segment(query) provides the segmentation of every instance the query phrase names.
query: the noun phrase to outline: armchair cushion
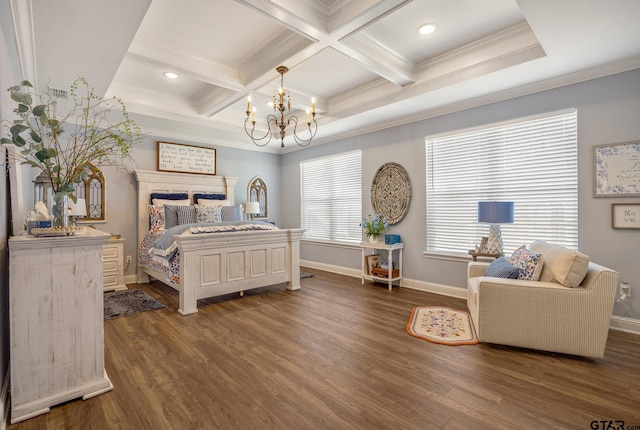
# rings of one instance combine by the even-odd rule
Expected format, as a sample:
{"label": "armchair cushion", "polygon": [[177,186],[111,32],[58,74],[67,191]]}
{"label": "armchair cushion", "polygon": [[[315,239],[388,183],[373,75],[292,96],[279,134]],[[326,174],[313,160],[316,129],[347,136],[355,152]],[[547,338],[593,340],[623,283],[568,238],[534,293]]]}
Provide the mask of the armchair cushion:
{"label": "armchair cushion", "polygon": [[499,257],[490,264],[486,269],[485,276],[513,279],[517,279],[520,272],[518,268],[512,265],[503,257]]}

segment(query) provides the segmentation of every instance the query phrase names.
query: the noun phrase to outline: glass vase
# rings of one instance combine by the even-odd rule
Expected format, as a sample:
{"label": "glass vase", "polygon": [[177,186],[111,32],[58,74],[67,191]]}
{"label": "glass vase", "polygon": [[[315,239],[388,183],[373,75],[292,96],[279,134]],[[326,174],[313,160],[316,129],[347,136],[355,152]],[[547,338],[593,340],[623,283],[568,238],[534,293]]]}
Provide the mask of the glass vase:
{"label": "glass vase", "polygon": [[53,221],[52,226],[55,228],[62,228],[67,229],[69,225],[68,207],[69,207],[68,201],[69,197],[68,194],[60,193],[56,193],[53,198],[54,204],[52,208]]}
{"label": "glass vase", "polygon": [[378,236],[376,235],[370,235],[368,239],[370,244],[371,243],[374,244],[378,242]]}

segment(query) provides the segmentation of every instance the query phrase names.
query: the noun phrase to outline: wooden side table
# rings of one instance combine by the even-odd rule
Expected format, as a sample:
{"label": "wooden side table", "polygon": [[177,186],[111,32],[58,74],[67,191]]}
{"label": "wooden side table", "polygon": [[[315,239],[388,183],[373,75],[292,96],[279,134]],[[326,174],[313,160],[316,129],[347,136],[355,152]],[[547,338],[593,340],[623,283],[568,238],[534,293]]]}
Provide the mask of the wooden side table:
{"label": "wooden side table", "polygon": [[[362,254],[362,269],[361,273],[362,279],[362,284],[364,284],[365,279],[370,280],[384,282],[388,282],[388,288],[391,292],[394,282],[402,283],[402,251],[404,247],[404,243],[397,243],[389,245],[385,244],[382,242],[373,243],[367,242],[361,242]],[[368,273],[365,259],[366,255],[366,249],[381,250],[387,251],[389,266],[390,270],[381,269]],[[393,269],[393,251],[398,250],[398,269]]]}
{"label": "wooden side table", "polygon": [[477,257],[497,258],[502,256],[502,253],[487,253],[477,252],[473,250],[469,250],[468,253],[472,256],[473,260],[473,261],[477,261]]}

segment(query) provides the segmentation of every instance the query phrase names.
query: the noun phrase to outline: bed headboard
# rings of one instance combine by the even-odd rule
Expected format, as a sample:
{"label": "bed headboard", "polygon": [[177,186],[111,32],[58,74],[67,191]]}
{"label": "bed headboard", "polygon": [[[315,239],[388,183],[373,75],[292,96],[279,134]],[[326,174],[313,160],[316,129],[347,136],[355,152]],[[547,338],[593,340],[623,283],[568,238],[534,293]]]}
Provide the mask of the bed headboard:
{"label": "bed headboard", "polygon": [[179,173],[141,170],[135,170],[135,177],[138,183],[138,190],[137,209],[138,223],[137,228],[139,245],[148,231],[149,225],[149,215],[147,207],[150,203],[150,195],[154,192],[186,192],[192,200],[193,193],[224,193],[231,204],[235,204],[234,192],[234,188],[238,178],[236,177]]}

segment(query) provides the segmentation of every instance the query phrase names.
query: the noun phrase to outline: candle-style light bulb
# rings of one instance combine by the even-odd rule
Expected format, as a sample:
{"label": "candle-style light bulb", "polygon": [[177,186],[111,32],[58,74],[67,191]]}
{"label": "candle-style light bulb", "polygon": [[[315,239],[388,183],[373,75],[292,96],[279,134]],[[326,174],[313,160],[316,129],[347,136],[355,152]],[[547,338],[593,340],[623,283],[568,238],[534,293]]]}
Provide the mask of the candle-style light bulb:
{"label": "candle-style light bulb", "polygon": [[251,96],[248,96],[247,108],[247,112],[250,112],[251,110]]}
{"label": "candle-style light bulb", "polygon": [[253,108],[253,113],[252,120],[255,124],[256,120],[256,107]]}
{"label": "candle-style light bulb", "polygon": [[312,111],[315,115],[316,110],[315,107],[316,101],[314,97],[313,96],[311,100],[312,102]]}
{"label": "candle-style light bulb", "polygon": [[311,121],[310,120],[310,112],[308,108],[306,111],[307,122],[309,125]]}

